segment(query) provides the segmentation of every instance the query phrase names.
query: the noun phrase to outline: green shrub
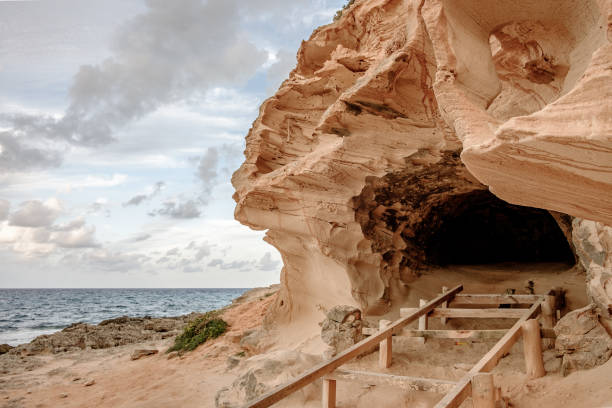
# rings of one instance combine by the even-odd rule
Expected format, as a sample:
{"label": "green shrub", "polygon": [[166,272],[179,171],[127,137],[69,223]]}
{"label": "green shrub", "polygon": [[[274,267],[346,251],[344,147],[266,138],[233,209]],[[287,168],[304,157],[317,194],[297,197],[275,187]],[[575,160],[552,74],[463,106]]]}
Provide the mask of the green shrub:
{"label": "green shrub", "polygon": [[349,0],[341,9],[337,11],[333,18],[333,21],[337,21],[338,20],[342,17],[343,11],[344,10],[348,8],[353,4],[355,0]]}
{"label": "green shrub", "polygon": [[202,316],[197,318],[192,322],[188,324],[180,335],[176,337],[174,345],[167,350],[167,352],[178,351],[189,351],[193,350],[209,339],[213,339],[218,337],[224,333],[227,329],[228,325],[225,321],[218,317],[218,312],[216,311],[206,313]]}

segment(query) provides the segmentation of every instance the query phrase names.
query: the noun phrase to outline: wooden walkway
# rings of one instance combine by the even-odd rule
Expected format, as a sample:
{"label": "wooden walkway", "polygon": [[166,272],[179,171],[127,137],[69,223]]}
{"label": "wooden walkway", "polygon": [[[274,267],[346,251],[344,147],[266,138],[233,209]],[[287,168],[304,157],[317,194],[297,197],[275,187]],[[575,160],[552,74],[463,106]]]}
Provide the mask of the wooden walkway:
{"label": "wooden walkway", "polygon": [[[393,322],[381,320],[379,330],[363,329],[368,337],[329,360],[319,364],[287,383],[279,386],[255,400],[248,402],[243,408],[266,408],[319,379],[323,379],[322,408],[335,408],[337,380],[391,385],[405,389],[427,391],[446,394],[434,408],[457,408],[471,395],[473,408],[493,408],[500,397],[499,389],[493,384],[493,376],[489,373],[518,340],[523,337],[526,371],[532,379],[545,375],[542,356],[542,345],[549,347],[554,336],[554,300],[552,296],[530,295],[462,294],[462,284],[448,290],[443,287],[443,293],[429,302],[422,300],[419,308],[400,308],[400,319]],[[462,379],[456,382],[446,380],[400,376],[371,372],[340,370],[341,365],[379,345],[379,366],[386,369],[392,365],[392,335],[427,338],[461,338],[500,339]],[[428,319],[438,317],[445,324],[448,318],[499,318],[518,319],[509,330],[427,330]],[[407,330],[406,325],[418,320],[419,330]],[[515,305],[529,308],[499,308],[500,305]],[[535,320],[540,315],[541,324]]]}

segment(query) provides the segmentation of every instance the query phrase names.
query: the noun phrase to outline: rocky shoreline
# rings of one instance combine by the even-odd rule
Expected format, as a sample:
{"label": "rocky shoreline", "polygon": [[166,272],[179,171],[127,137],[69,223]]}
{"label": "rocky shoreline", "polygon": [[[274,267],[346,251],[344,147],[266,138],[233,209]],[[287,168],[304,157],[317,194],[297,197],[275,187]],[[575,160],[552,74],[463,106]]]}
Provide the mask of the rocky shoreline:
{"label": "rocky shoreline", "polygon": [[[161,340],[176,336],[187,324],[204,315],[204,312],[192,312],[188,314],[170,317],[153,317],[149,316],[137,317],[123,316],[105,320],[97,324],[91,324],[80,322],[76,322],[63,329],[51,334],[42,335],[38,336],[30,342],[14,346],[6,344],[0,344],[0,355],[7,354],[28,356],[85,350],[90,349],[102,349],[149,341]],[[231,304],[220,310],[223,310],[259,297],[269,296],[278,290],[279,285],[272,285],[268,287],[253,288],[233,300]]]}
{"label": "rocky shoreline", "polygon": [[[149,342],[157,342],[172,338],[178,335],[186,325],[205,314],[202,312],[192,312],[188,314],[171,317],[153,317],[149,316],[139,317],[123,316],[105,320],[97,324],[78,322],[52,334],[41,335],[29,342],[14,347],[7,344],[0,345],[0,374],[6,374],[18,371],[30,371],[42,365],[39,356],[94,350],[106,349]],[[221,310],[225,310],[254,299],[269,296],[278,290],[278,285],[273,285],[269,287],[251,289],[232,301],[232,303]]]}
{"label": "rocky shoreline", "polygon": [[48,353],[52,354],[89,349],[102,349],[153,340],[159,340],[174,336],[180,332],[184,326],[203,314],[194,312],[189,314],[175,317],[154,318],[149,316],[141,317],[133,317],[123,316],[103,321],[96,325],[79,322],[71,325],[55,333],[39,336],[30,342],[13,347],[3,344],[1,349],[6,350],[5,353],[31,356]]}

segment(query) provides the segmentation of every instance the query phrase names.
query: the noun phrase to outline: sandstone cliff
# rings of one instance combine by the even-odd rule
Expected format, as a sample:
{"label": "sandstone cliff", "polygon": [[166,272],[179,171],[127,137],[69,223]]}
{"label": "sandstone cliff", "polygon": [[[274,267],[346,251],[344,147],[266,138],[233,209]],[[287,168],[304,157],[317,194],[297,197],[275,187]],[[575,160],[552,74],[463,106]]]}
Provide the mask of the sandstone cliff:
{"label": "sandstone cliff", "polygon": [[[429,264],[450,262],[467,250],[448,220],[458,219],[479,220],[491,214],[526,240],[547,237],[547,241],[559,240],[549,222],[556,222],[568,239],[565,244],[589,271],[588,291],[602,310],[612,310],[611,249],[603,244],[603,258],[591,263],[592,249],[584,242],[609,242],[612,216],[612,1],[608,0],[445,0],[357,0],[337,22],[317,29],[298,51],[296,67],[274,96],[264,102],[247,138],[246,160],[233,177],[237,220],[255,229],[267,229],[266,240],[280,251],[284,261],[280,292],[274,311],[277,322],[320,318],[315,305],[353,304],[372,314],[383,313],[409,289],[419,270]],[[535,255],[543,259],[556,252],[545,247]],[[532,246],[510,248],[520,255]],[[490,244],[473,233],[480,246]]]}

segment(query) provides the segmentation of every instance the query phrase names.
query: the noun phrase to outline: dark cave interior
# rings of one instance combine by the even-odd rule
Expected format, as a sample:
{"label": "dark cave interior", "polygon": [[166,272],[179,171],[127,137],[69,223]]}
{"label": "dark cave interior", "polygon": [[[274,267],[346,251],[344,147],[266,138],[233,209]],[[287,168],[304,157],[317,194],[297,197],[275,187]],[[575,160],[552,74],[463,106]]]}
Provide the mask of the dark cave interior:
{"label": "dark cave interior", "polygon": [[507,262],[560,262],[572,264],[576,261],[566,238],[555,220],[548,211],[534,208],[513,205],[501,200],[485,189],[453,196],[448,200],[432,208],[424,224],[429,226],[429,233],[421,235],[420,245],[425,254],[426,263],[431,265],[470,264],[487,264]]}

